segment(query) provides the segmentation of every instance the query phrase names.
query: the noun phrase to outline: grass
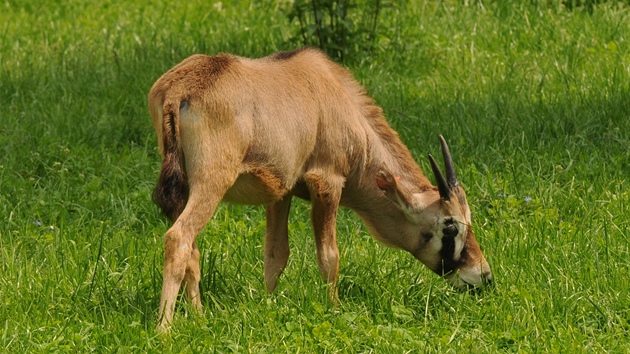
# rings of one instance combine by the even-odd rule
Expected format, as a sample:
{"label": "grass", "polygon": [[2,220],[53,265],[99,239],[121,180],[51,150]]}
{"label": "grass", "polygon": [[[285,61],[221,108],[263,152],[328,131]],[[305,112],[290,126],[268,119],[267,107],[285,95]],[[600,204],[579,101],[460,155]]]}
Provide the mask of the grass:
{"label": "grass", "polygon": [[407,254],[376,244],[354,213],[342,211],[338,224],[341,257],[340,308],[330,306],[316,264],[307,204],[296,201],[290,221],[292,255],[275,294],[267,296],[262,281],[263,208],[223,205],[198,239],[202,250],[204,314],[197,315],[181,304],[172,333],[161,337],[154,332],[161,284],[162,236],[169,226],[149,199],[160,166],[145,97],[153,82],[170,67],[192,53],[230,52],[255,57],[286,49],[296,28],[284,15],[285,1],[211,3],[196,0],[174,4],[139,1],[50,2],[21,0],[2,2],[0,35],[0,155],[0,345],[8,352],[620,352],[630,351],[629,211],[630,135],[630,7],[614,0],[586,10],[565,8],[558,2],[422,1],[383,8],[375,52],[349,60],[348,65],[384,109],[390,121],[427,172],[426,153],[437,153],[437,134],[446,135],[473,211],[475,232],[495,273],[496,287],[480,295],[458,293]]}

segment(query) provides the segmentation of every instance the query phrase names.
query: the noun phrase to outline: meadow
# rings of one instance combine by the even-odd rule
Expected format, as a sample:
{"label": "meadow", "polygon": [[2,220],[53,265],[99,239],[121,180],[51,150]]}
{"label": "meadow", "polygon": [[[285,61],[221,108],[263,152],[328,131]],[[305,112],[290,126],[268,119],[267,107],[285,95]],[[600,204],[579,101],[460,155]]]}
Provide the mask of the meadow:
{"label": "meadow", "polygon": [[338,308],[331,305],[317,267],[307,202],[295,201],[290,219],[291,258],[274,294],[267,295],[263,282],[264,207],[222,205],[198,239],[202,255],[203,314],[196,314],[182,302],[170,335],[154,332],[161,287],[163,235],[170,225],[150,199],[161,163],[145,97],[158,76],[190,54],[229,52],[253,58],[296,47],[297,24],[285,15],[291,1],[149,1],[11,0],[0,3],[0,189],[0,352],[89,352],[247,353],[251,352],[326,353],[482,353],[509,352],[626,353],[630,351],[630,189],[630,6],[617,0],[580,8],[558,1],[419,1],[383,2],[373,48],[346,58],[346,65],[380,105],[424,171],[430,171],[426,154],[439,154],[438,134],[446,136],[472,210],[474,232],[495,275],[494,288],[480,293],[457,292],[408,254],[376,243],[355,214],[343,209],[337,222],[341,263]]}

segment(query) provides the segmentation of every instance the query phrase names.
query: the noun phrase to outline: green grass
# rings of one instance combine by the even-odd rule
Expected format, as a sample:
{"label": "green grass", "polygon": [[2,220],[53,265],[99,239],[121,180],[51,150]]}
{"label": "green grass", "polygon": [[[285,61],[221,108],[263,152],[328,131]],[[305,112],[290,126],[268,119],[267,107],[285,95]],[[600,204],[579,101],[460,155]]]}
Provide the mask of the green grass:
{"label": "green grass", "polygon": [[146,102],[147,91],[161,74],[191,53],[229,52],[255,57],[290,48],[289,40],[297,28],[282,14],[288,3],[279,1],[204,2],[152,3],[145,1],[18,1],[0,3],[0,200],[0,347],[9,352],[450,352],[628,352],[630,328],[630,194],[627,180],[630,174],[630,7],[614,1],[585,10],[565,10],[559,2],[481,1],[420,1],[383,8],[375,52],[349,60],[349,67],[375,97],[425,170],[429,171],[426,154],[438,152],[437,134],[446,135],[474,214],[474,229],[495,275],[496,287],[479,295],[458,293],[407,254],[376,244],[354,213],[342,211],[338,224],[341,261],[340,306],[336,309],[327,302],[326,289],[317,269],[307,203],[295,202],[290,221],[292,255],[275,294],[267,296],[262,280],[263,208],[222,205],[201,236],[204,314],[197,315],[181,304],[170,336],[154,333],[161,285],[162,236],[169,226],[149,199],[160,165]]}

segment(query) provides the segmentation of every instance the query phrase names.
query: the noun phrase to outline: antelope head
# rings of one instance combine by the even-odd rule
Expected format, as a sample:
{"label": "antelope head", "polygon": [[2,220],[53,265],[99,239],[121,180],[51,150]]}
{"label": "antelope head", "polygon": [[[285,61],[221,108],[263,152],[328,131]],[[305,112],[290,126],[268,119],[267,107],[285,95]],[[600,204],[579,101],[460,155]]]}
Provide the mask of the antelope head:
{"label": "antelope head", "polygon": [[407,250],[438,275],[443,276],[454,286],[461,289],[475,288],[490,284],[493,278],[490,268],[474,235],[471,224],[471,214],[465,193],[458,181],[449,148],[444,138],[440,136],[441,145],[446,177],[442,172],[434,158],[429,154],[429,159],[436,181],[437,187],[418,193],[410,193],[400,181],[387,170],[381,170],[377,178],[377,184],[405,215],[407,220],[396,225],[399,233],[398,237],[386,239],[378,237],[384,242]]}

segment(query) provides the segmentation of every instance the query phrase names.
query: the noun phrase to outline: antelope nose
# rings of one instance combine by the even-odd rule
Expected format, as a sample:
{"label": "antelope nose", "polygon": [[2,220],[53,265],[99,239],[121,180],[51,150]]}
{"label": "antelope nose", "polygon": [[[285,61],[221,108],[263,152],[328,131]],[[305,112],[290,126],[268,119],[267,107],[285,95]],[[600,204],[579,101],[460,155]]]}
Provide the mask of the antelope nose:
{"label": "antelope nose", "polygon": [[489,271],[487,271],[483,273],[483,282],[486,284],[484,285],[491,286],[493,283],[493,276],[491,272]]}

